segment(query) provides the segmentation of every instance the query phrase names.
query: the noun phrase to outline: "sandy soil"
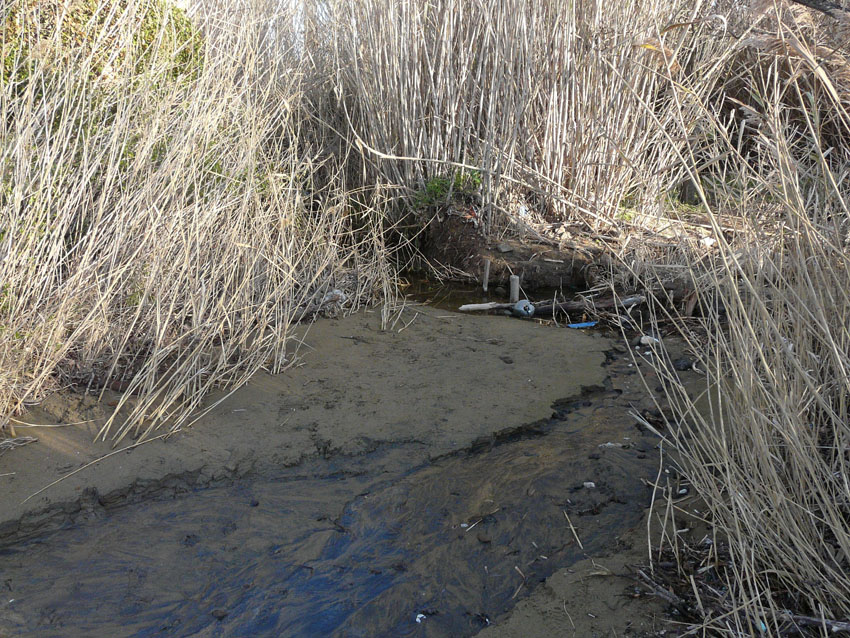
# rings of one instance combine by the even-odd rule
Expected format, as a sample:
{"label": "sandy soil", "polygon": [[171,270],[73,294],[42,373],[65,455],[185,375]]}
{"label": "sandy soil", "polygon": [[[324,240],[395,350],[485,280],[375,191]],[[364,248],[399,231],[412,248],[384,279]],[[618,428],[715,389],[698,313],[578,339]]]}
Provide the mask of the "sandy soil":
{"label": "sandy soil", "polygon": [[[366,312],[338,320],[323,319],[304,330],[296,366],[279,376],[261,374],[224,400],[191,429],[114,454],[111,442],[92,442],[115,396],[103,399],[59,393],[27,415],[28,422],[46,424],[84,423],[67,427],[19,429],[18,434],[37,436],[38,442],[3,453],[0,462],[0,540],[13,541],[66,524],[88,508],[121,505],[167,491],[181,492],[255,473],[262,474],[312,458],[365,454],[385,444],[406,444],[411,466],[494,438],[493,434],[549,417],[555,400],[580,396],[583,389],[605,383],[612,352],[626,360],[625,350],[602,336],[499,317],[463,316],[429,307],[407,307],[392,329],[381,330],[379,313]],[[629,595],[626,565],[646,560],[646,538],[643,526],[624,532],[607,551],[556,573],[517,606],[508,619],[483,631],[485,636],[619,635],[652,629],[662,605]],[[634,395],[642,385],[637,376],[618,380]]]}

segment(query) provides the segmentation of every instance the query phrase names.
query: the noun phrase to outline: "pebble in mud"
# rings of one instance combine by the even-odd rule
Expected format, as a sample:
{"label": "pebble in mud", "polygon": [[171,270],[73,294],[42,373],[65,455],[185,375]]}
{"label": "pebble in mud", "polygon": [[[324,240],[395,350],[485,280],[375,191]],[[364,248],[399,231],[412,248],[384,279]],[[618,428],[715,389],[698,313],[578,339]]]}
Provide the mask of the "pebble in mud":
{"label": "pebble in mud", "polygon": [[682,357],[677,359],[673,361],[674,368],[678,371],[684,371],[691,370],[694,365],[692,361],[686,357]]}
{"label": "pebble in mud", "polygon": [[221,621],[229,615],[228,611],[221,609],[216,609],[211,612],[212,616],[217,620]]}

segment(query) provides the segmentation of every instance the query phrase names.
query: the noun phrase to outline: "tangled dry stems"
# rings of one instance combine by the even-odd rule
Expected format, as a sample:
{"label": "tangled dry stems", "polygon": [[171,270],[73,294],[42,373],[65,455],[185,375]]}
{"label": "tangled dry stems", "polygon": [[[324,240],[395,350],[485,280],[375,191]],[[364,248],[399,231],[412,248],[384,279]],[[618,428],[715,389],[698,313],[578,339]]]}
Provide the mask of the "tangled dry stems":
{"label": "tangled dry stems", "polygon": [[[429,222],[413,204],[430,180],[467,170],[480,176],[484,229],[494,235],[568,219],[609,242],[622,259],[613,281],[620,287],[672,292],[683,304],[663,318],[691,340],[712,395],[709,412],[699,410],[669,365],[658,370],[668,379],[668,438],[681,453],[683,470],[710,509],[710,520],[729,553],[705,555],[722,575],[715,607],[701,606],[701,626],[723,635],[786,635],[789,615],[839,621],[850,616],[850,488],[847,483],[850,310],[848,299],[848,72],[846,24],[789,3],[558,2],[333,0],[294,5],[200,2],[191,15],[203,36],[203,65],[178,77],[154,53],[141,68],[126,56],[90,75],[91,50],[52,55],[44,42],[23,86],[4,83],[0,97],[2,211],[0,249],[0,402],[10,416],[61,384],[124,389],[126,421],[106,423],[102,436],[142,435],[163,424],[176,429],[196,418],[213,386],[236,387],[262,366],[276,371],[290,363],[289,326],[333,288],[348,293],[347,309],[395,290],[388,254]],[[129,17],[113,12],[109,40],[120,51]]]}
{"label": "tangled dry stems", "polygon": [[[154,48],[170,41],[172,23],[162,20],[146,45],[145,65],[135,55],[113,56],[112,65],[94,64],[100,49],[62,45],[62,21],[55,20],[35,35],[40,58],[12,54],[9,78],[0,95],[2,194],[0,289],[0,404],[10,417],[61,385],[124,391],[114,418],[102,426],[101,435],[120,441],[128,432],[144,436],[164,423],[175,430],[199,416],[203,398],[215,387],[236,388],[262,366],[276,372],[292,361],[288,338],[293,317],[337,287],[347,292],[346,310],[356,307],[390,285],[379,214],[368,207],[357,211],[357,226],[344,179],[301,134],[304,119],[302,78],[293,72],[286,42],[269,40],[254,11],[234,11],[232,6],[220,10],[210,7],[197,21],[206,45],[198,65],[174,75],[172,50],[161,56]],[[135,51],[135,12],[153,11],[160,5],[151,3],[102,3],[96,10],[108,16],[100,27],[115,52]],[[321,185],[312,183],[319,166],[326,172]],[[24,3],[29,10],[48,12],[47,7]],[[4,57],[14,43],[4,40]],[[320,195],[321,209],[311,202]]]}
{"label": "tangled dry stems", "polygon": [[[725,155],[722,172],[699,171],[699,194],[718,249],[688,263],[686,276],[696,297],[701,319],[670,312],[664,318],[689,340],[705,374],[707,395],[702,408],[685,390],[670,362],[659,363],[659,372],[668,378],[669,419],[666,437],[682,455],[682,468],[704,503],[720,543],[690,549],[668,532],[663,543],[681,559],[676,570],[691,602],[691,624],[681,635],[710,631],[720,636],[824,634],[843,630],[850,615],[850,488],[848,484],[848,366],[850,362],[848,276],[848,194],[846,177],[850,170],[847,69],[843,42],[830,40],[829,25],[809,14],[801,27],[801,10],[781,5],[751,23],[751,29],[772,30],[773,35],[742,33],[724,63],[732,70],[720,96],[734,104],[734,110],[706,109],[702,120],[706,136],[691,147],[691,154]],[[734,233],[727,232],[717,212],[738,208],[742,226]],[[705,571],[681,567],[686,555]],[[665,271],[653,269],[659,282]]]}

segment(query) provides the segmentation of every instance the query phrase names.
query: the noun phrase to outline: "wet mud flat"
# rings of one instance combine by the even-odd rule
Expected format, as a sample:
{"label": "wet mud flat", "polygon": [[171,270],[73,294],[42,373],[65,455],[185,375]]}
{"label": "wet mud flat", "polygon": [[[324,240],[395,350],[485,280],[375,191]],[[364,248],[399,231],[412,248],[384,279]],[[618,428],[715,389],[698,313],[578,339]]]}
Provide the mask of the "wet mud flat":
{"label": "wet mud flat", "polygon": [[[203,422],[170,444],[141,446],[77,474],[20,507],[25,515],[3,522],[0,636],[472,636],[484,630],[487,635],[592,635],[605,624],[637,631],[650,627],[652,607],[629,610],[628,580],[597,577],[606,558],[620,566],[645,554],[644,518],[650,495],[641,478],[652,479],[658,471],[657,438],[637,427],[630,412],[654,408],[628,352],[608,338],[497,317],[459,317],[431,308],[412,308],[397,330],[379,331],[376,316],[362,315],[317,325],[305,338],[304,364],[281,376],[259,379],[230,397]],[[34,455],[52,449],[51,463],[68,461],[77,432],[48,430],[56,438],[18,451]],[[97,405],[66,400],[41,417],[96,416]],[[590,560],[592,586],[569,581]],[[609,608],[606,619],[589,610],[603,600]],[[35,481],[12,494],[19,496],[42,486]],[[24,469],[19,456],[3,466]]]}

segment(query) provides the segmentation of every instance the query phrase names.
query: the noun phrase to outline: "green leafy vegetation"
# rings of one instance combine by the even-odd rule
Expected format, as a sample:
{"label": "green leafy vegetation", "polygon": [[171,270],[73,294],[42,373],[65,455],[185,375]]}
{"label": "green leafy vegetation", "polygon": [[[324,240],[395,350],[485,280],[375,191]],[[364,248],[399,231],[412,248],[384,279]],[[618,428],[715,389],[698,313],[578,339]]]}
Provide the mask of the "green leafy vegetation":
{"label": "green leafy vegetation", "polygon": [[465,203],[473,201],[479,196],[482,182],[480,173],[476,171],[457,171],[451,176],[437,176],[426,181],[424,189],[416,194],[414,198],[414,207],[418,209],[437,208],[447,205],[454,201]]}

